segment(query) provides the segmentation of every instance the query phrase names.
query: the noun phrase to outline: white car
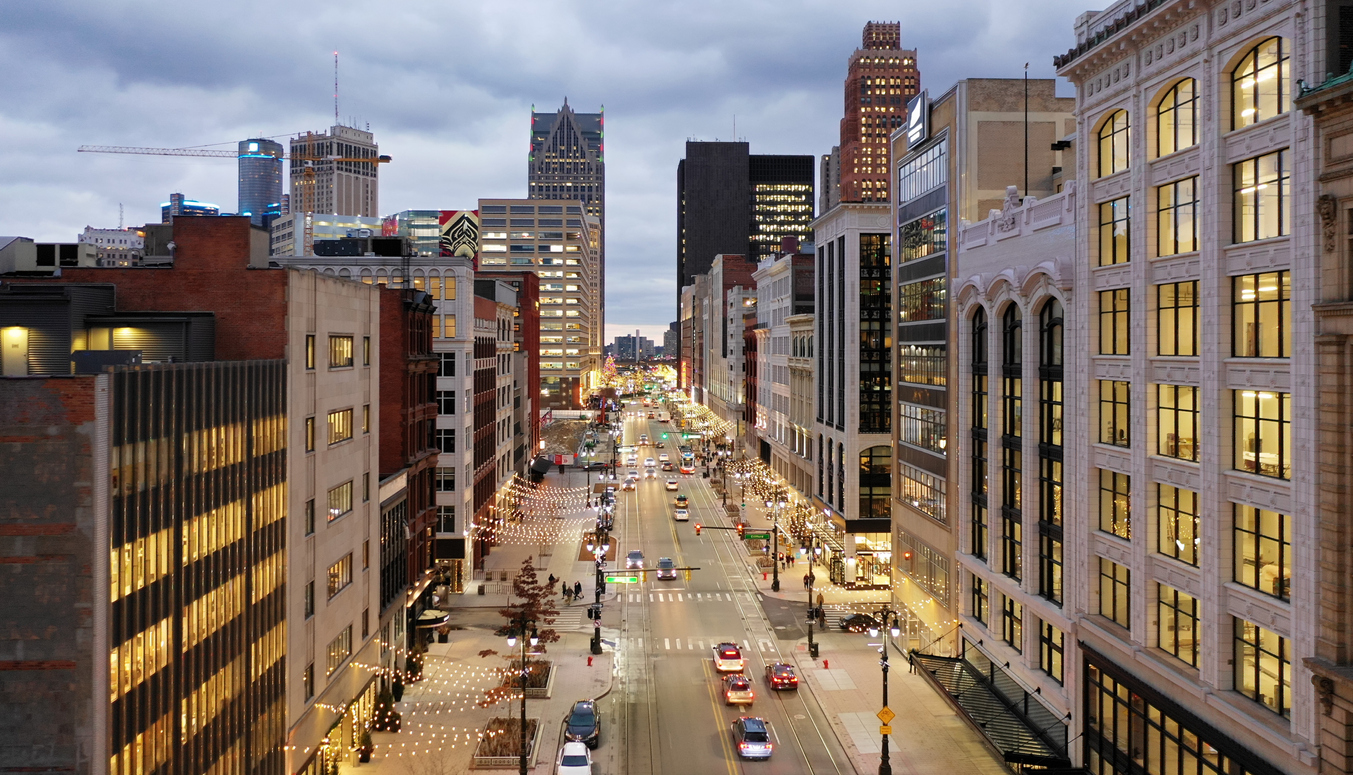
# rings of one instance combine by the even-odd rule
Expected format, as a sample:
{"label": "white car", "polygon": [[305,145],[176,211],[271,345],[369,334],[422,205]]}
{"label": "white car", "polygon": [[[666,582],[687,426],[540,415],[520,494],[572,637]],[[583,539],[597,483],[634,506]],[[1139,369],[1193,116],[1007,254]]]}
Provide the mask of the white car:
{"label": "white car", "polygon": [[679,521],[689,521],[689,511],[684,508],[676,508],[674,511],[674,520]]}
{"label": "white car", "polygon": [[667,479],[665,486],[666,491],[676,491],[679,489],[679,485],[678,480],[674,479]]}
{"label": "white car", "polygon": [[734,643],[725,642],[713,645],[713,652],[714,666],[717,672],[742,672],[745,667],[745,661],[738,646]]}
{"label": "white car", "polygon": [[561,749],[557,761],[556,775],[591,775],[592,761],[589,750],[583,742],[567,742]]}
{"label": "white car", "polygon": [[645,467],[655,467],[656,463],[655,459],[651,457],[645,459]]}
{"label": "white car", "polygon": [[659,462],[669,462],[670,458],[667,452],[663,452],[659,454]]}

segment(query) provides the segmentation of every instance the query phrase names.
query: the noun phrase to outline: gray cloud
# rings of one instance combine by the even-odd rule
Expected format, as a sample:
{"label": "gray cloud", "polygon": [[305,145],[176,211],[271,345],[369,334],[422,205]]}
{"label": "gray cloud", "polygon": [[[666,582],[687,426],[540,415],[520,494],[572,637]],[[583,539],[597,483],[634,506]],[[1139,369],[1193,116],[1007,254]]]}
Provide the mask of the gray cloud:
{"label": "gray cloud", "polygon": [[79,144],[193,146],[328,127],[333,118],[332,51],[341,51],[340,116],[370,127],[395,162],[382,169],[381,211],[473,207],[479,197],[524,196],[530,107],[550,112],[566,97],[581,112],[606,106],[608,185],[608,335],[637,328],[655,339],[675,315],[675,168],[687,138],[731,139],[734,125],[756,153],[823,154],[837,141],[847,60],[867,20],[902,20],[904,45],[917,48],[923,84],[935,96],[963,77],[1019,77],[1027,60],[1032,78],[1052,75],[1051,57],[1071,46],[1073,19],[1084,7],[1064,0],[1012,3],[983,0],[919,3],[735,0],[655,3],[638,0],[485,3],[412,1],[390,4],[339,0],[321,5],[249,1],[213,4],[69,0],[9,0],[0,9],[0,138],[0,233],[68,241],[86,225],[116,226],[120,202],[129,225],[158,220],[158,206],[173,190],[235,209],[235,166],[232,161],[75,154]]}

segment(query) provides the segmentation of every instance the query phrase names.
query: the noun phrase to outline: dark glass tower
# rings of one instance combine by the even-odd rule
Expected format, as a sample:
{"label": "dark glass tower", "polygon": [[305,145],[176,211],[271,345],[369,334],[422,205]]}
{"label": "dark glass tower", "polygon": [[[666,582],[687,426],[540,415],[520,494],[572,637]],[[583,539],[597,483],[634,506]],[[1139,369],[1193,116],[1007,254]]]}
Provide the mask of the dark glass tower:
{"label": "dark glass tower", "polygon": [[239,142],[238,151],[239,179],[238,186],[238,215],[248,215],[255,226],[268,227],[272,219],[280,215],[283,192],[283,162],[284,148],[280,143],[265,139],[250,139]]}

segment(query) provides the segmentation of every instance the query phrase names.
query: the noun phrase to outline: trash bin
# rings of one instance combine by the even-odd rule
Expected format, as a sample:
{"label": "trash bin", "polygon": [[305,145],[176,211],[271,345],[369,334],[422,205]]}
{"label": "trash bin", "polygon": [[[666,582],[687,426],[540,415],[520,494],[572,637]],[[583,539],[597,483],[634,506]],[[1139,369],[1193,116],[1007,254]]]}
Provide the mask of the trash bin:
{"label": "trash bin", "polygon": [[809,652],[810,658],[815,659],[819,659],[819,648],[820,644],[818,642],[814,642],[809,644]]}
{"label": "trash bin", "polygon": [[477,590],[477,594],[481,596],[485,595],[485,584],[479,584]]}

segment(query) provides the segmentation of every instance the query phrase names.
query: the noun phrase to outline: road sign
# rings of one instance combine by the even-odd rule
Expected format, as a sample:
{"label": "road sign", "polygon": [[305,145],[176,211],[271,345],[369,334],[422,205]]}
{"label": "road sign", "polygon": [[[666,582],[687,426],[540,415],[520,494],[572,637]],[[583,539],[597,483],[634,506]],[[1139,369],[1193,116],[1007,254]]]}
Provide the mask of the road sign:
{"label": "road sign", "polygon": [[769,540],[772,535],[768,532],[749,532],[744,533],[744,539],[753,540]]}
{"label": "road sign", "polygon": [[638,583],[640,580],[638,574],[606,573],[604,578],[607,583]]}
{"label": "road sign", "polygon": [[876,714],[881,722],[886,725],[890,724],[893,719],[897,716],[889,707],[885,706]]}
{"label": "road sign", "polygon": [[885,735],[892,735],[892,729],[890,725],[882,725],[879,729],[880,734]]}

